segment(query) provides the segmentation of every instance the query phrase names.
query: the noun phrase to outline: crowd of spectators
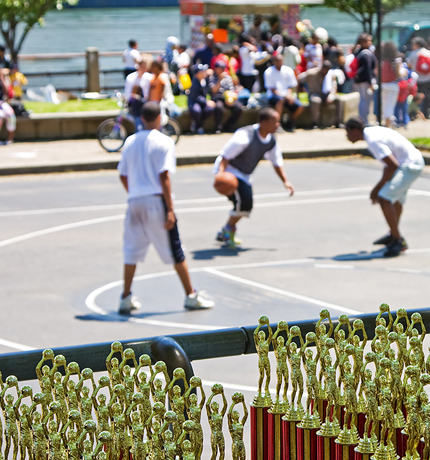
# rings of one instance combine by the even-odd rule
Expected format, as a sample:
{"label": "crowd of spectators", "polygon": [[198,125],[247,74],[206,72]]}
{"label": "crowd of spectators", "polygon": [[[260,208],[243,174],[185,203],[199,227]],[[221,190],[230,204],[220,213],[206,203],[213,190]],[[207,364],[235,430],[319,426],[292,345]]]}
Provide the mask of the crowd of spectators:
{"label": "crowd of spectators", "polygon": [[[309,21],[303,21],[307,32],[297,40],[289,36],[273,34],[263,27],[262,18],[257,16],[247,33],[240,33],[235,45],[222,45],[215,42],[212,34],[206,35],[204,46],[192,52],[175,37],[168,37],[163,54],[158,62],[164,66],[160,70],[165,88],[171,88],[174,94],[187,94],[192,133],[204,134],[203,123],[208,118],[213,116],[215,132],[234,131],[238,119],[245,106],[251,107],[270,105],[280,114],[283,130],[294,131],[296,122],[303,110],[303,101],[308,101],[310,108],[312,125],[315,129],[323,124],[321,117],[321,106],[333,105],[335,114],[335,127],[341,126],[339,93],[359,92],[359,115],[368,124],[372,104],[376,115],[379,101],[377,81],[378,61],[371,35],[363,33],[359,35],[356,44],[345,50],[322,28],[314,30]],[[413,39],[413,50],[407,58],[399,53],[394,43],[386,42],[381,45],[381,113],[385,126],[405,125],[409,122],[411,114],[423,118],[429,116],[430,102],[430,52],[424,39]],[[158,86],[157,81],[161,78],[148,67],[148,57],[144,57],[137,65],[137,71],[132,74],[133,85],[127,76],[125,93],[128,98],[132,88],[140,77],[144,100],[156,100],[160,98],[149,97],[149,88]]]}

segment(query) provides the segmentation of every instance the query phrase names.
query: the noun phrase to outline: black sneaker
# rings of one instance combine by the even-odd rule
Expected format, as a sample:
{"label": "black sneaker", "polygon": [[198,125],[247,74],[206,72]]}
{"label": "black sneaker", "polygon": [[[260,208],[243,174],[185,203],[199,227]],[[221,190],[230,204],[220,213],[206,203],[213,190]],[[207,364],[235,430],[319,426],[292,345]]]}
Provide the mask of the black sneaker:
{"label": "black sneaker", "polygon": [[284,127],[285,131],[290,132],[295,132],[296,126],[295,128],[295,124],[293,120],[289,119],[284,125]]}
{"label": "black sneaker", "polygon": [[384,254],[384,257],[395,257],[399,255],[399,254],[407,249],[407,245],[404,239],[402,238],[399,240],[395,240],[387,246],[386,251]]}
{"label": "black sneaker", "polygon": [[391,234],[390,233],[380,238],[373,242],[374,245],[387,245],[391,244],[394,240]]}

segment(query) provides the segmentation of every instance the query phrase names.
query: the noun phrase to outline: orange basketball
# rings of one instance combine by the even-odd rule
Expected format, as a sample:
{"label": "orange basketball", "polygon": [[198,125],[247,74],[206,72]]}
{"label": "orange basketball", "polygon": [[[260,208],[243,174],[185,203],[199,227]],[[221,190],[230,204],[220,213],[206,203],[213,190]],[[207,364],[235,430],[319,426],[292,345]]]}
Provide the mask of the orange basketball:
{"label": "orange basketball", "polygon": [[224,195],[229,196],[233,194],[238,187],[238,180],[232,173],[228,172],[221,172],[223,173],[218,173],[215,177],[214,187],[217,192]]}

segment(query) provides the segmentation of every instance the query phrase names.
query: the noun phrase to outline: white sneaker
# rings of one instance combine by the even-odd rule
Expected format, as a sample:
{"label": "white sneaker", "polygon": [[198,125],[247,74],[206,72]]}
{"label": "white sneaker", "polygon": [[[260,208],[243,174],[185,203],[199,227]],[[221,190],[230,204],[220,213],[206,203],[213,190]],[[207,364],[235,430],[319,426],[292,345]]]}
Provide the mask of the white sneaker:
{"label": "white sneaker", "polygon": [[197,291],[192,294],[188,295],[185,300],[184,308],[191,310],[204,309],[208,309],[214,307],[215,305],[214,301],[210,299],[204,291]]}
{"label": "white sneaker", "polygon": [[126,315],[130,314],[133,310],[140,309],[141,305],[138,301],[136,297],[132,297],[132,296],[131,292],[127,297],[121,299],[118,313],[121,314]]}

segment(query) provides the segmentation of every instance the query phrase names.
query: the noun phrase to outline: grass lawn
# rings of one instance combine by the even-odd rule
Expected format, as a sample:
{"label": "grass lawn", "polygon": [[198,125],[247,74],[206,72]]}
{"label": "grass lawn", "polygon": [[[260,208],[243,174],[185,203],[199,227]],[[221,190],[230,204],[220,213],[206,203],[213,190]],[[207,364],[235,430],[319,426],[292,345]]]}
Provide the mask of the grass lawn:
{"label": "grass lawn", "polygon": [[[80,100],[73,100],[62,102],[58,105],[47,102],[23,101],[25,108],[33,113],[59,113],[70,112],[93,111],[101,111],[118,109],[117,101],[115,99],[93,100]],[[187,95],[181,95],[179,96],[175,96],[175,102],[177,106],[183,109],[187,108]],[[299,98],[302,103],[308,104],[308,97],[306,93],[300,93]]]}
{"label": "grass lawn", "polygon": [[417,147],[425,148],[429,150],[430,150],[430,138],[428,137],[422,137],[418,138],[408,139]]}

